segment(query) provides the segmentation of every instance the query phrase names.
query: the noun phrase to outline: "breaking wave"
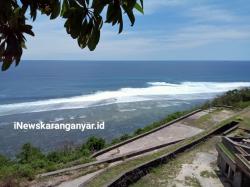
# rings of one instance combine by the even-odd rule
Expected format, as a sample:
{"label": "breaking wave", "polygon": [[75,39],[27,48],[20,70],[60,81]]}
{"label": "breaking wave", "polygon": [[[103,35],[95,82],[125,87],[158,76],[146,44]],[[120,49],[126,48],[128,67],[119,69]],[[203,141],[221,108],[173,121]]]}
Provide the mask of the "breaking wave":
{"label": "breaking wave", "polygon": [[52,99],[35,101],[36,102],[26,102],[20,103],[6,104],[0,105],[0,116],[16,114],[37,112],[57,110],[69,109],[86,108],[96,106],[100,106],[113,104],[118,103],[124,103],[155,100],[184,100],[205,99],[209,99],[220,93],[226,92],[226,91],[242,87],[250,87],[250,82],[233,82],[229,83],[217,82],[184,82],[177,84],[170,83],[164,82],[148,82],[148,87],[142,88],[122,88],[118,90],[114,91],[106,91],[98,92],[91,94],[65,98]]}

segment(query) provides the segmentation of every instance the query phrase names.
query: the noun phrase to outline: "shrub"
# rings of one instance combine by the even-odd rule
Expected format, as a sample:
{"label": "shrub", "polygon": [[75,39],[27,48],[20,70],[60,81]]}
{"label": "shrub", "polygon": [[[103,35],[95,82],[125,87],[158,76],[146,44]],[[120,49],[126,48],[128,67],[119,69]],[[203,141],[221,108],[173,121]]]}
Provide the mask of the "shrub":
{"label": "shrub", "polygon": [[1,155],[0,156],[0,168],[4,166],[9,164],[10,160],[8,160],[5,156]]}
{"label": "shrub", "polygon": [[87,147],[90,151],[95,152],[93,151],[98,151],[104,148],[105,146],[105,140],[102,138],[91,137],[87,140],[86,145]]}
{"label": "shrub", "polygon": [[2,179],[12,178],[14,175],[15,177],[17,173],[16,172],[17,169],[16,168],[14,165],[10,166],[9,166],[3,165],[5,166],[0,167],[0,178],[2,182]]}
{"label": "shrub", "polygon": [[17,171],[19,176],[22,177],[27,178],[29,180],[33,180],[35,177],[35,172],[33,168],[29,165],[27,164],[23,164],[25,165],[19,165],[18,167],[18,171]]}
{"label": "shrub", "polygon": [[56,165],[53,163],[48,163],[50,164],[46,167],[46,171],[49,172],[53,171],[57,169]]}
{"label": "shrub", "polygon": [[86,149],[81,149],[80,151],[82,155],[87,157],[91,155],[89,154],[91,154],[89,149],[85,148]]}
{"label": "shrub", "polygon": [[27,143],[23,145],[21,151],[17,156],[19,163],[23,164],[30,163],[35,160],[39,159],[43,159],[45,157],[39,149],[34,147],[29,143]]}
{"label": "shrub", "polygon": [[221,95],[214,99],[211,103],[212,106],[225,105],[238,107],[243,108],[249,105],[250,103],[246,103],[250,101],[250,88],[244,88],[242,89],[237,89],[230,91],[226,92],[225,94]]}
{"label": "shrub", "polygon": [[29,164],[33,167],[32,168],[37,170],[38,169],[42,169],[47,167],[48,163],[46,159],[36,159],[38,160],[34,160]]}
{"label": "shrub", "polygon": [[120,142],[120,139],[116,138],[114,138],[111,143],[111,145],[116,144]]}
{"label": "shrub", "polygon": [[52,152],[47,155],[47,159],[52,162],[59,163],[61,160],[61,156],[59,152]]}
{"label": "shrub", "polygon": [[121,139],[119,140],[124,141],[130,138],[132,136],[127,135],[129,134],[125,134],[119,138]]}

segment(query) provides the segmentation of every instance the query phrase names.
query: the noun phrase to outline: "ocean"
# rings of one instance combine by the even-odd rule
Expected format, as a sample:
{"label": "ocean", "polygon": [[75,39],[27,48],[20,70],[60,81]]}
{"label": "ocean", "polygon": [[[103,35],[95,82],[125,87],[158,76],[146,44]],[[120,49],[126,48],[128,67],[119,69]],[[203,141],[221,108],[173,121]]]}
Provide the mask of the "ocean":
{"label": "ocean", "polygon": [[[137,129],[143,127],[163,118],[167,115],[176,111],[186,110],[199,105],[231,89],[250,86],[250,62],[243,61],[124,61],[22,61],[18,68],[12,68],[6,72],[0,72],[0,154],[14,156],[23,144],[29,142],[38,147],[45,152],[61,148],[66,144],[72,144],[77,145],[83,142],[90,136],[102,137],[109,141],[126,133],[131,134]],[[36,123],[40,122],[49,123],[73,123],[105,121],[105,130],[87,130],[83,132],[78,130],[67,132],[63,130],[13,130],[13,124],[18,121],[29,123]]]}

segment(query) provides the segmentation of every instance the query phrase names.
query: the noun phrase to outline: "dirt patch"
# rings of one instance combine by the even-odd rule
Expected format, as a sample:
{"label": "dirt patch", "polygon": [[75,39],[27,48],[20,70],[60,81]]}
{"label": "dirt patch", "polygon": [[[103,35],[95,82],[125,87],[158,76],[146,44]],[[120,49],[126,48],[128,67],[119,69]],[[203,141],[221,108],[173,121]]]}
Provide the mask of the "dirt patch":
{"label": "dirt patch", "polygon": [[203,152],[197,153],[192,163],[190,164],[183,164],[181,170],[175,179],[171,182],[171,186],[181,187],[188,186],[198,186],[205,187],[210,186],[223,187],[223,185],[220,180],[217,176],[214,170],[213,163],[216,162],[217,158],[217,153],[215,152],[209,151],[211,152]]}

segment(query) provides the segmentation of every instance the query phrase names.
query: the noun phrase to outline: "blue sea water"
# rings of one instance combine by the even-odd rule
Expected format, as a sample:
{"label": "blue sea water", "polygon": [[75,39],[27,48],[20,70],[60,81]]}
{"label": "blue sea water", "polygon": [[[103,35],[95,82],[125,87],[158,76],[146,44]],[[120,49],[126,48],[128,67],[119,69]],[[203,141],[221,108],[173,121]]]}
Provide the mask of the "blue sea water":
{"label": "blue sea water", "polygon": [[[250,86],[250,62],[244,61],[128,61],[22,61],[18,68],[11,68],[8,72],[0,72],[0,153],[12,156],[17,153],[23,143],[30,142],[46,151],[61,147],[66,143],[79,144],[92,135],[103,137],[108,141],[125,133],[131,133],[136,129],[161,119],[168,114],[180,110],[184,110],[200,104],[228,90],[240,87]],[[94,122],[101,120],[105,121],[105,130],[85,131],[86,132],[74,131],[67,132],[55,130],[49,131],[17,131],[13,129],[13,122],[17,121],[30,122]]]}

